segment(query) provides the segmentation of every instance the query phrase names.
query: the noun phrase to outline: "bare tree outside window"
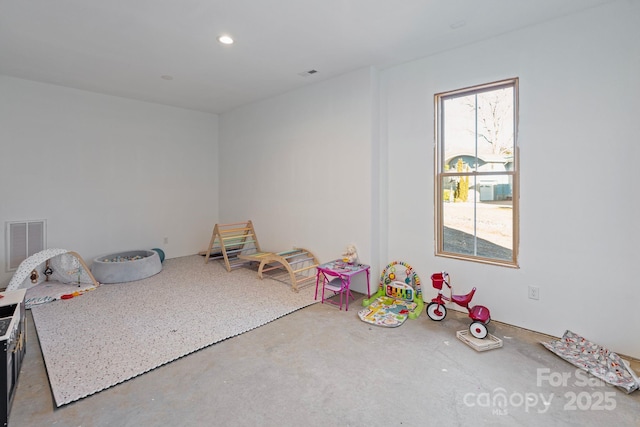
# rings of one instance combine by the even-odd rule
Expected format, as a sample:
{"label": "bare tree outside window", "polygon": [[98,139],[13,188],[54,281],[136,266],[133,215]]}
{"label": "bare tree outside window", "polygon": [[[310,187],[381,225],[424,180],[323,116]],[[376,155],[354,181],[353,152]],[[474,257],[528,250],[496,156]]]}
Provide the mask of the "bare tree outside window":
{"label": "bare tree outside window", "polygon": [[509,266],[517,266],[517,189],[518,172],[516,155],[518,79],[512,79],[435,95],[436,103],[436,222],[436,255],[446,256]]}

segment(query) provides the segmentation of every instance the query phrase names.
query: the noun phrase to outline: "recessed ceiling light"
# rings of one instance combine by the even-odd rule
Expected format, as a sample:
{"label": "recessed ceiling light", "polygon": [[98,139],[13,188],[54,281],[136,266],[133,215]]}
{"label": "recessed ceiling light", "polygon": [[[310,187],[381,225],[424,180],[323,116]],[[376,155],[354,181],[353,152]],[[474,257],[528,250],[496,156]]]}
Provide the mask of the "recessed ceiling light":
{"label": "recessed ceiling light", "polygon": [[234,41],[230,36],[226,35],[223,35],[218,37],[218,41],[223,44],[229,45],[234,43]]}

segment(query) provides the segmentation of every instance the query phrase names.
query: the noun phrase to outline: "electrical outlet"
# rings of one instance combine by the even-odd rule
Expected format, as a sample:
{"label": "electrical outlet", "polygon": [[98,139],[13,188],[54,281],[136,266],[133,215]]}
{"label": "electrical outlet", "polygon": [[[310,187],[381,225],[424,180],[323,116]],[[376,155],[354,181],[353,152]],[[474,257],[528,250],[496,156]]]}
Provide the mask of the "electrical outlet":
{"label": "electrical outlet", "polygon": [[540,295],[539,294],[539,288],[534,286],[529,286],[528,289],[528,295],[529,299],[539,300]]}
{"label": "electrical outlet", "polygon": [[164,237],[164,244],[168,244],[169,242],[169,241],[168,237]]}

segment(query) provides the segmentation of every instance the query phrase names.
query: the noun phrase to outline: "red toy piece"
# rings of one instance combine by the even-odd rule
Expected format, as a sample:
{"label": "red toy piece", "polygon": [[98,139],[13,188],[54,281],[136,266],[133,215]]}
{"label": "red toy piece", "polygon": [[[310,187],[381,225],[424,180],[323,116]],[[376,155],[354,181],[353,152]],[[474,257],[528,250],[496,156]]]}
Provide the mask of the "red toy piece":
{"label": "red toy piece", "polygon": [[75,297],[81,295],[81,293],[77,291],[74,292],[70,294],[66,294],[61,296],[60,298],[63,299],[70,299]]}
{"label": "red toy piece", "polygon": [[[428,305],[426,309],[427,314],[433,321],[442,321],[446,316],[446,308],[444,304],[452,302],[467,309],[469,316],[472,320],[469,331],[475,338],[482,339],[488,335],[487,325],[490,321],[490,312],[487,307],[479,305],[474,306],[470,308],[469,305],[476,291],[475,286],[467,295],[454,295],[452,287],[449,282],[449,275],[445,272],[440,273],[436,273],[431,276],[433,287],[438,290],[438,294]],[[449,296],[443,295],[443,282],[449,289]]]}

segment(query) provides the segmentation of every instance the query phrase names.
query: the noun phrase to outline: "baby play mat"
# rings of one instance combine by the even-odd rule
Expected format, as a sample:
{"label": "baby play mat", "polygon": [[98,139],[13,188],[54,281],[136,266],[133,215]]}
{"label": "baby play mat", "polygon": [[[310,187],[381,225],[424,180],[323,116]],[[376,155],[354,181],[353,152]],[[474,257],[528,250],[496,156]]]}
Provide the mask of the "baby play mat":
{"label": "baby play mat", "polygon": [[396,299],[388,297],[382,297],[377,299],[368,307],[359,311],[358,314],[362,321],[380,326],[391,327],[396,327],[402,325],[406,320],[410,311],[414,310],[417,304],[413,302]]}
{"label": "baby play mat", "polygon": [[[381,275],[378,292],[373,296],[374,300],[366,308],[359,311],[358,316],[362,321],[379,326],[390,327],[396,327],[401,325],[409,318],[417,318],[422,310],[423,304],[419,277],[409,264],[399,261],[394,261],[385,268]],[[401,275],[405,276],[403,281],[397,280]]]}
{"label": "baby play mat", "polygon": [[100,285],[91,274],[89,268],[78,253],[60,248],[50,248],[39,252],[29,257],[22,262],[13,276],[7,288],[8,291],[15,290],[21,288],[26,288],[25,307],[30,308],[35,305],[42,304],[60,299],[69,299],[96,288]]}
{"label": "baby play mat", "polygon": [[36,305],[43,304],[61,299],[69,299],[80,296],[88,291],[96,289],[96,286],[92,284],[74,284],[76,283],[67,284],[56,282],[45,282],[27,289],[25,297],[25,308],[29,309]]}

